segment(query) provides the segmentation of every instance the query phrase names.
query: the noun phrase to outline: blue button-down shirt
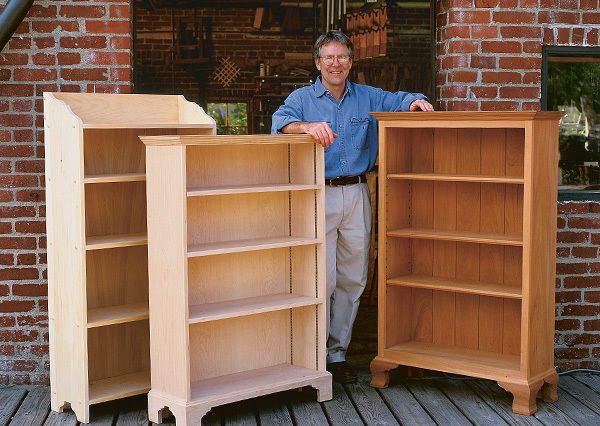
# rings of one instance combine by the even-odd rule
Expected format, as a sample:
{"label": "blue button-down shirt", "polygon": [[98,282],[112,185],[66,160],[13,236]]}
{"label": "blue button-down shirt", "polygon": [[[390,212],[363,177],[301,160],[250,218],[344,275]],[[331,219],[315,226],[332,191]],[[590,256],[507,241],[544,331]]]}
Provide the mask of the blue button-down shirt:
{"label": "blue button-down shirt", "polygon": [[289,95],[282,106],[273,114],[271,133],[281,133],[282,128],[291,123],[300,121],[307,122],[327,122],[331,128],[338,136],[329,147],[325,149],[325,177],[330,179],[342,176],[353,176],[362,174],[372,169],[376,161],[378,146],[376,119],[368,113],[373,112],[407,111],[414,100],[426,99],[425,95],[403,92],[390,93],[378,88],[347,81],[344,93],[339,103],[329,92],[318,78],[315,84],[297,89]]}

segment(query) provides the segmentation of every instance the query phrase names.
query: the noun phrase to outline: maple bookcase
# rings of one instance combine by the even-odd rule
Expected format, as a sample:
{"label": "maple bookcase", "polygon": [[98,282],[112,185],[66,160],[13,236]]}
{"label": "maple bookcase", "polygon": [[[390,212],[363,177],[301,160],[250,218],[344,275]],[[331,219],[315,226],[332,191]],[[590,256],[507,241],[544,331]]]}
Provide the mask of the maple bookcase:
{"label": "maple bookcase", "polygon": [[372,387],[386,387],[389,382],[389,370],[398,366],[435,370],[495,380],[502,387],[513,394],[513,411],[524,414],[536,412],[536,395],[547,401],[556,401],[558,377],[553,364],[558,128],[561,112],[420,112],[416,113],[373,113],[379,121],[379,273],[378,356],[371,362]]}
{"label": "maple bookcase", "polygon": [[307,135],[246,135],[242,136],[181,136],[145,137],[147,166],[150,329],[151,349],[151,390],[148,396],[150,421],[161,422],[165,406],[174,414],[178,425],[199,424],[205,413],[215,406],[270,393],[309,385],[317,389],[319,402],[332,397],[331,375],[325,370],[324,201],[323,149]]}
{"label": "maple bookcase", "polygon": [[146,216],[145,147],[139,139],[139,135],[185,134],[215,134],[215,123],[201,108],[179,96],[71,93],[44,93],[48,261],[51,403],[53,411],[62,411],[68,402],[80,421],[89,423],[89,405],[147,392],[150,387],[150,368]]}

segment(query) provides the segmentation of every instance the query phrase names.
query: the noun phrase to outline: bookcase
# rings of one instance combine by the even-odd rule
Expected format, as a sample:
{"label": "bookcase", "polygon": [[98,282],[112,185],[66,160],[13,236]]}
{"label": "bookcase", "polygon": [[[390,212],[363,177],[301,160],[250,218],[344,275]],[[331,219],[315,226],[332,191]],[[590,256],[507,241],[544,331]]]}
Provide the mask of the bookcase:
{"label": "bookcase", "polygon": [[535,413],[537,392],[546,401],[556,401],[558,377],[553,364],[558,128],[561,112],[434,112],[430,113],[374,113],[379,121],[379,223],[378,356],[371,362],[372,387],[386,387],[389,382],[389,370],[398,366],[442,371],[494,380],[513,395],[513,412],[524,414]]}
{"label": "bookcase", "polygon": [[139,139],[139,135],[184,134],[214,134],[215,123],[201,108],[179,96],[70,93],[44,93],[48,282],[51,403],[53,411],[62,411],[68,403],[80,421],[89,422],[89,405],[147,392],[150,387],[150,369],[146,213],[145,147]]}
{"label": "bookcase", "polygon": [[215,406],[279,391],[306,386],[316,387],[318,401],[332,399],[331,375],[325,370],[324,197],[323,150],[307,135],[247,135],[241,136],[182,136],[144,137],[147,165],[150,329],[151,349],[151,390],[148,396],[150,421],[162,422],[162,408],[169,407],[179,425],[199,424],[203,415]]}

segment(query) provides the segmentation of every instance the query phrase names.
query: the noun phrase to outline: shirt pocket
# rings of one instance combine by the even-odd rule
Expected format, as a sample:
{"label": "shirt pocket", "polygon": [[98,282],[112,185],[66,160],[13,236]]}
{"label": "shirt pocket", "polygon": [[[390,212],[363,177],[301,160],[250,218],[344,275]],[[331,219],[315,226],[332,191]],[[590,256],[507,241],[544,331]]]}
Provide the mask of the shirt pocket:
{"label": "shirt pocket", "polygon": [[350,122],[351,142],[353,147],[358,150],[366,150],[368,147],[367,139],[367,135],[369,123],[369,118],[361,118],[353,117]]}

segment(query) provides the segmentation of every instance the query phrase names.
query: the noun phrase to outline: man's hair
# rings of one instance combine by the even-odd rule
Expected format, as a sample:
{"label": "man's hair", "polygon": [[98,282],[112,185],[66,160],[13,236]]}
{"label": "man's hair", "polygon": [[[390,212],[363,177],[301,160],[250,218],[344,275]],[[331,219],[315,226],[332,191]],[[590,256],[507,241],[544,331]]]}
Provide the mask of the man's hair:
{"label": "man's hair", "polygon": [[353,44],[349,37],[340,31],[334,30],[320,36],[316,41],[314,45],[313,56],[316,61],[320,56],[320,50],[323,46],[332,42],[336,42],[344,45],[347,47],[350,58],[352,58],[353,52]]}

